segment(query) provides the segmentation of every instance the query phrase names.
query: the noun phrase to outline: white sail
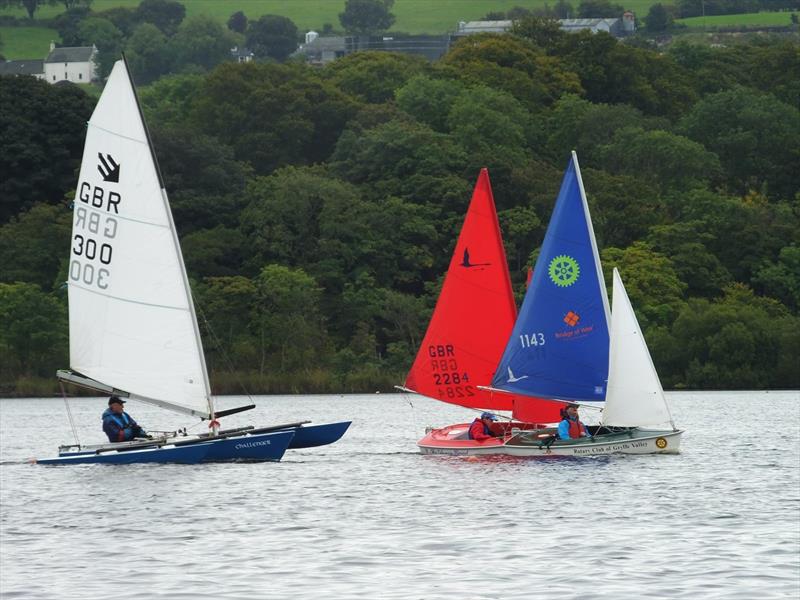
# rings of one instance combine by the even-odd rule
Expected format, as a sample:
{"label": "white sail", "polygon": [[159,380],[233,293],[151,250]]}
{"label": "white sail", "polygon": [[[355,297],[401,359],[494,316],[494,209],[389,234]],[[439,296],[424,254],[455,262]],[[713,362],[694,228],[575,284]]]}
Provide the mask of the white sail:
{"label": "white sail", "polygon": [[613,274],[613,294],[610,339],[610,353],[607,397],[601,421],[606,425],[631,427],[661,424],[672,421],[659,379],[634,312],[618,271],[615,267]]}
{"label": "white sail", "polygon": [[129,392],[133,397],[199,416],[208,416],[212,411],[208,379],[186,274],[167,198],[125,62],[117,61],[90,120],[75,200],[69,273],[70,366],[74,371],[107,385]]}

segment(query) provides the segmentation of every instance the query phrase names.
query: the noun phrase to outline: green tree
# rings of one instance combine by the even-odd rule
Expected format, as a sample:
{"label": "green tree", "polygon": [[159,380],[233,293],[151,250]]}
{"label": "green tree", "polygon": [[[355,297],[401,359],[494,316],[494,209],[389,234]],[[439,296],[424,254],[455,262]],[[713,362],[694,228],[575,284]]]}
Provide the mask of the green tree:
{"label": "green tree", "polygon": [[281,372],[305,371],[318,366],[327,359],[331,351],[319,305],[322,290],[311,277],[302,270],[272,264],[264,267],[255,279],[257,303],[253,308],[252,325],[257,333],[260,350],[259,373],[269,370],[277,370]]}
{"label": "green tree", "polygon": [[682,311],[672,327],[672,333],[682,351],[676,378],[680,378],[688,387],[698,389],[759,389],[767,387],[796,387],[800,380],[796,366],[790,373],[786,368],[785,354],[798,345],[800,334],[797,317],[792,317],[782,305],[774,300],[756,297],[749,288],[741,284],[735,284],[726,289],[724,297],[713,302],[692,299]]}
{"label": "green tree", "polygon": [[235,156],[240,160],[249,162],[258,173],[265,174],[282,165],[321,162],[329,156],[345,124],[355,112],[357,104],[329,82],[321,81],[316,73],[306,66],[267,64],[231,64],[223,64],[205,79],[194,107],[192,120],[196,127],[234,148]]}
{"label": "green tree", "polygon": [[41,6],[47,3],[49,0],[0,0],[0,8],[17,7],[23,8],[27,11],[29,19],[33,19],[36,11]]}
{"label": "green tree", "polygon": [[371,197],[378,198],[393,196],[421,204],[435,204],[444,212],[454,210],[462,215],[469,199],[470,187],[460,176],[467,158],[463,150],[449,136],[437,133],[422,125],[394,120],[366,130],[348,129],[342,134],[332,158],[331,168],[339,175],[348,181],[360,185],[366,184],[366,191]]}
{"label": "green tree", "polygon": [[142,21],[136,8],[131,8],[118,6],[99,12],[92,12],[91,15],[100,18],[106,19],[113,23],[115,27],[121,31],[126,38],[132,34],[134,29],[143,22],[150,22],[148,21]]}
{"label": "green tree", "polygon": [[151,23],[160,29],[166,36],[170,37],[176,33],[186,14],[185,6],[178,2],[170,0],[142,0],[136,10],[138,21]]}
{"label": "green tree", "polygon": [[560,29],[560,24],[556,18],[533,16],[529,16],[514,22],[510,33],[530,41],[543,50],[547,50],[559,43],[564,36],[568,35]]}
{"label": "green tree", "polygon": [[648,32],[655,33],[665,32],[671,28],[673,23],[673,19],[671,14],[667,7],[660,3],[656,3],[651,6],[645,18],[645,27]]}
{"label": "green tree", "polygon": [[726,174],[726,178],[733,192],[743,194],[750,190],[764,191],[774,198],[792,198],[798,191],[795,173],[800,172],[800,153],[796,142],[800,137],[800,113],[796,108],[783,103],[770,95],[739,87],[734,89],[712,94],[699,101],[680,123],[681,129],[688,137],[702,144],[718,156]]}
{"label": "green tree", "polygon": [[447,118],[455,100],[464,89],[463,85],[456,80],[434,79],[427,75],[421,74],[413,77],[395,91],[395,98],[398,106],[417,120],[439,132],[447,132]]}
{"label": "green tree", "polygon": [[209,277],[198,287],[197,302],[201,316],[200,322],[204,336],[204,347],[210,371],[226,371],[232,368],[242,370],[252,369],[259,362],[259,349],[257,339],[250,329],[251,315],[257,303],[257,291],[255,283],[251,279],[241,276]]}
{"label": "green tree", "polygon": [[180,128],[188,127],[191,122],[190,117],[205,81],[203,76],[196,74],[181,74],[164,76],[147,86],[138,90],[139,99],[152,133],[156,133],[161,128],[169,126]]}
{"label": "green tree", "polygon": [[209,70],[230,58],[230,48],[237,44],[234,36],[213,18],[202,15],[196,15],[182,22],[177,31],[170,41],[169,46],[175,58],[175,62],[179,67],[186,68],[195,65],[205,70]]}
{"label": "green tree", "polygon": [[621,5],[613,4],[607,0],[582,0],[578,6],[578,18],[618,18],[622,16],[624,9]]}
{"label": "green tree", "polygon": [[442,60],[441,64],[464,82],[473,85],[482,85],[510,93],[530,111],[535,112],[553,103],[565,93],[581,93],[582,89],[576,75],[557,57],[546,56],[542,50],[529,41],[512,36],[491,34],[481,34],[466,37],[458,42]]}
{"label": "green tree", "polygon": [[50,291],[56,282],[56,276],[61,265],[66,261],[69,247],[72,216],[66,207],[41,204],[36,204],[29,210],[22,212],[0,228],[0,261],[4,266],[0,280],[5,283],[22,282],[34,283],[44,290]]}
{"label": "green tree", "polygon": [[74,189],[82,155],[86,124],[91,114],[95,101],[77,86],[55,86],[31,77],[0,76],[0,151],[0,225],[19,212],[28,209],[38,202],[53,204],[61,203],[67,191]]}
{"label": "green tree", "polygon": [[375,34],[390,29],[395,21],[395,16],[390,12],[395,0],[346,0],[344,12],[339,14],[339,19],[342,26],[348,34],[361,35]]}
{"label": "green tree", "polygon": [[592,102],[614,104],[623,103],[631,105],[648,115],[666,116],[672,118],[681,117],[696,100],[691,73],[677,64],[669,57],[654,51],[630,46],[619,42],[611,36],[602,32],[595,34],[584,31],[564,36],[560,45],[553,49],[552,53],[562,58],[580,78],[580,83],[586,94],[586,98]]}
{"label": "green tree", "polygon": [[720,177],[721,169],[718,158],[698,143],[686,138],[663,131],[644,131],[638,128],[624,128],[616,132],[611,143],[600,148],[600,164],[610,172],[641,177],[652,181],[664,191],[670,189],[683,190],[701,186]]}
{"label": "green tree", "polygon": [[800,245],[790,245],[781,249],[777,261],[765,261],[753,279],[754,284],[767,295],[777,299],[787,306],[796,311],[800,306]]}
{"label": "green tree", "polygon": [[246,32],[248,25],[248,20],[245,14],[241,11],[237,11],[230,16],[227,22],[227,26],[231,31],[242,34]]}
{"label": "green tree", "polygon": [[599,246],[625,248],[637,241],[644,239],[650,229],[666,217],[658,191],[651,183],[640,178],[624,175],[614,175],[605,171],[582,167],[582,173],[586,188],[594,228]]}
{"label": "green tree", "polygon": [[167,53],[167,38],[158,28],[149,23],[143,23],[135,28],[132,34],[125,43],[126,55],[129,66],[137,84],[144,85],[149,83],[158,78],[168,70],[169,64]]}
{"label": "green tree", "polygon": [[713,297],[720,296],[723,289],[732,283],[732,278],[730,273],[721,262],[708,248],[707,244],[715,244],[714,235],[706,230],[705,222],[697,221],[655,225],[646,239],[654,249],[670,258],[678,275],[688,286],[687,292],[690,296]]}
{"label": "green tree", "polygon": [[65,46],[79,46],[82,42],[78,34],[78,28],[81,21],[88,17],[91,11],[87,6],[78,6],[64,12],[53,19],[53,25],[58,32],[61,39],[61,43]]}
{"label": "green tree", "polygon": [[60,366],[66,364],[67,336],[66,310],[64,305],[51,295],[43,293],[37,285],[19,282],[9,284],[0,282],[0,353],[4,358],[0,363],[0,373],[5,381],[24,375],[51,375]]}
{"label": "green tree", "polygon": [[659,129],[669,130],[669,122],[665,119],[646,117],[637,109],[629,105],[619,104],[592,103],[573,94],[566,94],[559,99],[548,112],[538,117],[537,127],[541,130],[544,146],[541,151],[542,155],[560,163],[574,150],[578,153],[582,165],[597,167],[602,166],[601,155],[602,147],[611,143],[617,131],[627,127],[636,127],[644,130]]}
{"label": "green tree", "polygon": [[423,59],[405,54],[378,52],[357,52],[340,59],[328,66],[325,71],[326,77],[340,89],[366,102],[373,103],[382,103],[394,97],[395,91],[403,85],[412,77],[425,71],[428,65]]}
{"label": "green tree", "polygon": [[248,178],[253,170],[245,163],[235,160],[233,149],[211,136],[205,135],[185,126],[164,126],[152,131],[153,143],[157,153],[178,231],[182,235],[201,229],[213,229],[217,224],[232,228],[238,226],[238,216],[244,206],[242,195]]}
{"label": "green tree", "polygon": [[212,229],[200,229],[188,234],[180,240],[187,269],[190,275],[198,277],[222,277],[233,276],[240,272],[246,251],[246,244],[245,239],[238,229],[233,229],[220,224]]}
{"label": "green tree", "polygon": [[294,22],[284,16],[272,15],[263,15],[256,21],[250,23],[247,29],[245,41],[248,48],[258,57],[269,57],[279,61],[285,60],[298,46],[298,31]]}
{"label": "green tree", "polygon": [[530,118],[525,108],[510,94],[483,86],[477,86],[463,91],[454,101],[447,118],[447,124],[450,130],[452,139],[463,148],[468,159],[467,166],[475,171],[488,164],[496,172],[503,170],[510,171],[513,167],[521,165],[528,157],[525,132]]}
{"label": "green tree", "polygon": [[100,78],[104,79],[109,75],[114,64],[120,57],[124,39],[123,33],[109,20],[96,17],[90,17],[80,22],[78,29],[78,35],[85,45],[95,45],[98,50],[95,60]]}
{"label": "green tree", "polygon": [[618,268],[625,282],[625,286],[640,322],[645,331],[652,325],[671,325],[685,305],[684,295],[686,286],[679,278],[670,259],[654,251],[646,243],[638,242],[625,249],[609,248],[601,252],[603,268],[608,288],[614,267]]}

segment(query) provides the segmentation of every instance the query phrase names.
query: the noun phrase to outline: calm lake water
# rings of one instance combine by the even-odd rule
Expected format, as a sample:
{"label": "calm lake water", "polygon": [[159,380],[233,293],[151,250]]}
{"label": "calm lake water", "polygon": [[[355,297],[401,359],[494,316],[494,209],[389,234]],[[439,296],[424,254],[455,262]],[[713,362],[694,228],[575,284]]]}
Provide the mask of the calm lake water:
{"label": "calm lake water", "polygon": [[[26,458],[53,456],[59,444],[73,441],[66,411],[61,399],[0,400],[0,599],[300,598],[358,599],[661,598],[787,599],[800,597],[800,392],[668,393],[676,423],[685,429],[682,455],[564,459],[467,458],[418,455],[415,443],[426,427],[471,420],[472,412],[424,399],[392,395],[258,397],[259,409],[224,419],[224,427],[313,419],[316,423],[353,419],[353,424],[341,442],[322,448],[288,452],[281,463],[45,467],[26,463]],[[102,442],[100,421],[105,399],[76,399],[70,403],[82,443]],[[129,411],[148,429],[171,429],[187,424],[181,416],[131,401]],[[223,398],[222,407],[238,405],[237,399]]]}

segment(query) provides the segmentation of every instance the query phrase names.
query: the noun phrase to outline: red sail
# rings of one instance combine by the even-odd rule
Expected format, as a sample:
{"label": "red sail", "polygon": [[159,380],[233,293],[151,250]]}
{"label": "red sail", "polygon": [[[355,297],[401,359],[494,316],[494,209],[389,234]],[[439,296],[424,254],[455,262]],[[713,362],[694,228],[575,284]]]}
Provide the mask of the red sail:
{"label": "red sail", "polygon": [[489,178],[487,170],[482,168],[434,311],[426,333],[405,384],[406,388],[435,399],[472,408],[500,410],[524,410],[526,421],[548,422],[558,420],[558,409],[562,404],[502,393],[480,390],[477,386],[489,386],[516,319],[516,307]]}

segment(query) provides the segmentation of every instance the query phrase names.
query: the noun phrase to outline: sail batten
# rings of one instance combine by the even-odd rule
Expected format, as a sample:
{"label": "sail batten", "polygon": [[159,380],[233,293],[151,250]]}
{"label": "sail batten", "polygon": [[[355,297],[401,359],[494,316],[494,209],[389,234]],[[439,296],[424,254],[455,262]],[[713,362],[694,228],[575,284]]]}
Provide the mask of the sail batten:
{"label": "sail batten", "polygon": [[573,152],[563,178],[562,184],[520,313],[492,381],[492,387],[518,394],[578,402],[599,402],[605,400],[608,369],[609,307],[599,256],[577,158]]}
{"label": "sail batten", "polygon": [[72,370],[112,388],[126,390],[131,396],[181,412],[207,417],[213,413],[207,375],[191,295],[169,205],[135,92],[124,61],[117,61],[89,122],[74,208],[69,269],[70,365]]}

